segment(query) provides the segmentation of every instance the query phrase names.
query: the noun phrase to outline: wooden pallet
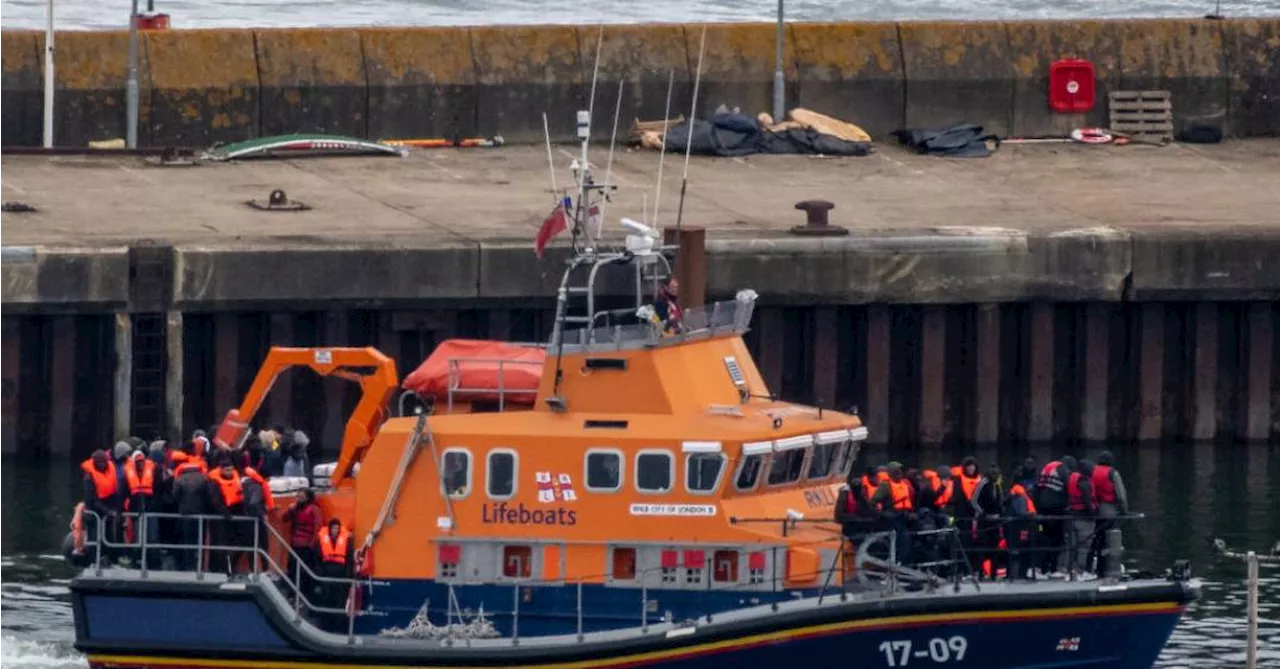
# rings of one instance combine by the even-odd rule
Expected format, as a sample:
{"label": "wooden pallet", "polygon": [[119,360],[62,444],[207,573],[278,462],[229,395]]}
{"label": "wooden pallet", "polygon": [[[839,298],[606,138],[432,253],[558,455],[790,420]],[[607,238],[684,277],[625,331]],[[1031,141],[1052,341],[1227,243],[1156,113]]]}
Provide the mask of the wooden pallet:
{"label": "wooden pallet", "polygon": [[1173,121],[1171,96],[1169,91],[1111,91],[1109,97],[1110,130],[1139,140],[1164,142],[1171,141],[1173,137]]}

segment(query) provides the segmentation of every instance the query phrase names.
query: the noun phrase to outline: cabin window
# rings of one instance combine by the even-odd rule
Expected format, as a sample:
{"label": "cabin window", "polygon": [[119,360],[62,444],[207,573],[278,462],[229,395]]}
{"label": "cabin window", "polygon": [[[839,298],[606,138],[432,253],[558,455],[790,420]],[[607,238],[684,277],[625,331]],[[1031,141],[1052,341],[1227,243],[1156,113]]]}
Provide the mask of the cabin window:
{"label": "cabin window", "polygon": [[648,450],[639,452],[636,457],[636,489],[644,493],[665,493],[670,491],[672,487],[674,460],[670,452],[661,450]]}
{"label": "cabin window", "polygon": [[590,449],[587,453],[585,463],[585,478],[587,490],[593,492],[617,492],[622,486],[623,468],[624,464],[621,452],[613,449]]}
{"label": "cabin window", "polygon": [[739,552],[732,550],[716,550],[713,555],[713,580],[717,583],[736,583],[739,579]]}
{"label": "cabin window", "polygon": [[486,478],[487,494],[493,498],[505,499],[514,496],[516,489],[516,479],[517,457],[514,451],[507,449],[496,449],[489,452],[487,457]]}
{"label": "cabin window", "polygon": [[735,487],[741,491],[747,491],[755,488],[758,482],[760,473],[763,467],[765,454],[753,454],[747,456],[741,461],[735,483]]}
{"label": "cabin window", "polygon": [[686,487],[689,492],[706,494],[714,492],[718,488],[721,474],[724,468],[725,457],[720,453],[688,453],[686,461]]}
{"label": "cabin window", "polygon": [[841,452],[842,442],[834,442],[832,443],[819,444],[814,447],[808,471],[807,478],[812,479],[826,478],[832,473],[835,463]]}
{"label": "cabin window", "polygon": [[442,479],[443,493],[453,498],[464,498],[469,494],[471,485],[471,455],[468,450],[461,448],[448,448],[443,455],[443,474]]}
{"label": "cabin window", "polygon": [[856,442],[850,440],[844,442],[840,455],[837,461],[835,473],[842,479],[847,477],[856,460],[858,452],[858,447]]}
{"label": "cabin window", "polygon": [[623,547],[615,547],[612,552],[612,563],[611,572],[614,580],[634,580],[636,576],[637,553],[635,548]]}
{"label": "cabin window", "polygon": [[807,449],[797,448],[775,453],[771,463],[767,478],[767,484],[771,486],[784,485],[798,481],[802,471]]}
{"label": "cabin window", "polygon": [[532,573],[532,546],[503,546],[503,576],[509,578],[530,578]]}

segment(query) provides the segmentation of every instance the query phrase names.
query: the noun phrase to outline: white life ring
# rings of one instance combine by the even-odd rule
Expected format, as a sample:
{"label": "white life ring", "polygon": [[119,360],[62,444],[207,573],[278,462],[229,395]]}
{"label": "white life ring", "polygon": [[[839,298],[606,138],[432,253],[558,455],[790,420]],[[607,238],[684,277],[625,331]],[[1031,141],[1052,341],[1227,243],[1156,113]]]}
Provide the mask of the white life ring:
{"label": "white life ring", "polygon": [[1078,128],[1071,131],[1070,138],[1074,141],[1089,144],[1101,144],[1110,143],[1113,139],[1112,135],[1102,128]]}

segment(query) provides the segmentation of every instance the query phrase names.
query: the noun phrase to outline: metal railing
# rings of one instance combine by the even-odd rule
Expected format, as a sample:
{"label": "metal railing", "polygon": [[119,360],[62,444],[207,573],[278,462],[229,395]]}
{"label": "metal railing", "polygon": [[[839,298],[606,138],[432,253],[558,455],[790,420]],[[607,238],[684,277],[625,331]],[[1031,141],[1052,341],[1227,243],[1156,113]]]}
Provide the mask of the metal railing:
{"label": "metal railing", "polygon": [[677,333],[664,334],[662,326],[649,322],[637,322],[637,308],[594,311],[590,326],[576,329],[567,329],[562,333],[564,346],[589,346],[597,348],[625,348],[629,346],[664,346],[729,334],[742,334],[747,331],[755,308],[755,294],[744,291],[740,298],[715,302],[705,306],[691,307],[683,311],[681,327]]}
{"label": "metal railing", "polygon": [[[859,535],[856,542],[846,535],[826,536],[809,541],[756,547],[772,555],[767,568],[757,573],[742,562],[743,551],[722,579],[714,560],[715,546],[706,546],[704,564],[698,568],[698,587],[657,587],[658,592],[704,592],[706,596],[684,623],[710,622],[726,608],[709,598],[716,593],[773,594],[772,606],[776,611],[784,593],[801,591],[816,594],[819,605],[833,592],[844,602],[859,587],[877,589],[880,596],[899,593],[904,579],[931,589],[949,582],[957,592],[965,580],[980,590],[978,574],[972,567],[975,556],[1011,552],[968,545],[960,539],[967,527],[951,527],[907,532],[885,528]],[[274,587],[286,601],[292,599],[296,623],[307,613],[346,618],[348,643],[354,643],[356,619],[366,616],[386,617],[408,611],[390,607],[374,608],[370,599],[356,606],[356,590],[391,584],[370,579],[323,576],[309,566],[270,523],[251,516],[187,515],[168,513],[122,513],[106,520],[86,509],[85,517],[93,519],[93,537],[84,547],[93,550],[92,568],[98,576],[121,552],[137,557],[139,578],[150,578],[153,551],[191,551],[195,553],[194,570],[196,580],[203,580],[208,572],[222,571],[230,576],[241,573],[250,581]],[[676,621],[658,611],[651,581],[670,577],[672,585],[690,577],[688,565],[641,568],[637,565],[626,578],[618,578],[612,572],[553,579],[518,577],[466,582],[443,579],[449,596],[443,609],[447,623],[464,615],[456,593],[466,588],[509,584],[512,590],[510,611],[485,607],[491,614],[511,617],[511,644],[519,644],[521,605],[527,589],[543,586],[576,588],[576,634],[580,642],[585,632],[583,589],[586,584],[637,585],[640,633],[647,633],[651,624]],[[195,523],[195,543],[168,543],[148,540],[149,524],[166,520]],[[346,588],[346,605],[340,608],[311,600],[304,585],[312,583]],[[796,573],[785,567],[785,550],[818,548],[818,559],[814,570]],[[900,562],[903,537],[915,544],[931,541],[941,551],[932,559]],[[251,543],[216,543],[212,530],[228,531],[235,523],[252,531]],[[1039,552],[1075,550],[1077,543],[1060,546],[1027,546],[1020,549]],[[126,519],[134,521],[134,540],[127,541],[117,538]],[[806,519],[756,519],[737,522],[779,522],[795,527]],[[1074,516],[1037,516],[1033,518],[1002,518],[1017,521],[1070,519]],[[563,555],[563,541],[521,541],[531,545],[556,545]],[[224,555],[226,570],[212,569],[210,564],[218,554]],[[431,616],[430,601],[417,610]],[[887,550],[877,556],[875,546],[883,544]],[[237,572],[241,559],[247,563],[246,571]],[[280,563],[290,558],[294,561],[291,568]],[[834,523],[810,518],[809,523]],[[1141,518],[1135,514],[1113,520]]]}
{"label": "metal railing", "polygon": [[[541,361],[526,361],[495,358],[450,358],[448,362],[447,381],[447,410],[452,412],[455,396],[496,394],[499,411],[504,411],[508,395],[515,397],[520,396],[527,397],[531,405],[536,398],[537,389],[511,389],[506,387],[506,368],[512,366],[519,366],[535,368],[540,376],[545,363]],[[470,388],[461,386],[463,367],[467,364],[497,365],[497,387],[481,387]]]}
{"label": "metal railing", "polygon": [[[281,583],[287,584],[287,590],[279,594],[293,601],[296,622],[302,621],[304,609],[313,614],[347,617],[347,639],[353,640],[355,618],[381,614],[370,609],[354,606],[356,588],[387,585],[373,580],[318,575],[266,519],[250,516],[188,515],[157,512],[120,512],[104,520],[98,513],[85,509],[84,517],[92,520],[94,537],[86,537],[85,548],[93,547],[92,570],[99,577],[108,566],[103,559],[114,562],[120,555],[136,556],[140,579],[149,579],[152,571],[194,571],[196,580],[204,580],[207,574],[222,572],[229,576],[240,575],[239,562],[247,561],[249,569],[242,574],[252,582],[269,583],[278,589]],[[176,543],[148,540],[151,523],[166,520],[195,524],[196,543]],[[312,602],[304,590],[303,583],[329,584],[346,587],[346,603],[341,609]],[[185,562],[180,556],[193,554],[194,570],[157,570],[150,567],[155,551],[179,551],[175,558]],[[251,543],[216,544],[213,535],[217,531],[252,539]],[[226,571],[214,568],[212,562],[219,552],[225,557]],[[273,552],[293,561],[292,579],[287,566],[282,566]],[[126,521],[132,521],[134,540],[123,540]]]}

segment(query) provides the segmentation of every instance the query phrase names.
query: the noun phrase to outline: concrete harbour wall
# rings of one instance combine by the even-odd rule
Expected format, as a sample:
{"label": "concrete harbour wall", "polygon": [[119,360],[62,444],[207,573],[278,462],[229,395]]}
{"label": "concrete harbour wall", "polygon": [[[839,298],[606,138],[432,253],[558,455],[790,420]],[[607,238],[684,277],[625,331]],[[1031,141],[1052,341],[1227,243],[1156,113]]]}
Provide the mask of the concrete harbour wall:
{"label": "concrete harbour wall", "polygon": [[[785,56],[789,106],[803,106],[858,123],[879,139],[895,129],[971,121],[1007,136],[1059,135],[1074,127],[1106,124],[1106,93],[1116,89],[1166,89],[1172,92],[1176,126],[1196,119],[1218,123],[1232,136],[1280,135],[1280,19],[999,22],[788,24]],[[199,146],[291,132],[327,132],[379,139],[500,135],[515,143],[541,140],[541,112],[546,111],[557,140],[572,136],[573,110],[586,107],[598,32],[592,25],[455,28],[184,30],[143,33],[140,54],[140,144],[156,146]],[[622,120],[662,116],[668,71],[674,71],[673,111],[688,110],[701,31],[697,25],[607,26],[600,68],[598,118],[609,116],[619,81],[625,81]],[[88,141],[125,136],[126,32],[69,32],[59,36],[55,61],[57,80],[56,141],[59,146],[84,146]],[[723,24],[709,26],[699,109],[725,104],[753,113],[770,108],[775,30],[771,24]],[[3,144],[38,145],[41,139],[43,33],[5,30],[2,42]],[[1090,59],[1097,69],[1099,103],[1088,115],[1053,115],[1047,106],[1047,71],[1051,61],[1074,57]],[[607,137],[610,123],[595,123],[595,134]]]}

